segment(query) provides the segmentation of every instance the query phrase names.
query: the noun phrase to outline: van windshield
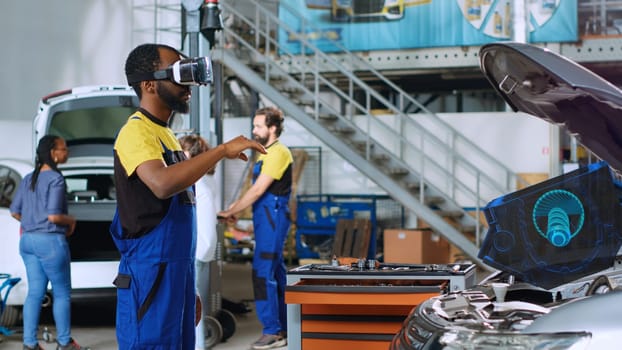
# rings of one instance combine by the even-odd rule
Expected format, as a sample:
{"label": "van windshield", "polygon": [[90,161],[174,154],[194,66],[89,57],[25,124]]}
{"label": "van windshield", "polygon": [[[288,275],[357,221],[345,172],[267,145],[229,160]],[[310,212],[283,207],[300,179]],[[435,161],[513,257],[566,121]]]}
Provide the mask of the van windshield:
{"label": "van windshield", "polygon": [[62,111],[55,114],[50,124],[49,133],[59,136],[65,139],[68,145],[72,145],[90,143],[113,143],[118,132],[129,116],[134,112],[136,108],[132,106],[128,107],[124,106],[110,106],[108,107],[103,107]]}

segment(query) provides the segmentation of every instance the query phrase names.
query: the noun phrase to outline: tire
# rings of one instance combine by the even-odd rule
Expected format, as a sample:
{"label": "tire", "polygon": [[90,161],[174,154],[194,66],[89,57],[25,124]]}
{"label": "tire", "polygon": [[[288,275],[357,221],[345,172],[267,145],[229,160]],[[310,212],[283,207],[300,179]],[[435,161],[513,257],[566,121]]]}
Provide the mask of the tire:
{"label": "tire", "polygon": [[55,340],[52,334],[49,330],[48,327],[44,327],[44,329],[42,333],[42,338],[47,344],[54,342]]}
{"label": "tire", "polygon": [[236,327],[236,319],[233,313],[225,309],[221,309],[217,314],[216,317],[220,324],[222,328],[223,333],[222,334],[222,340],[223,342],[230,338],[235,333]]}
{"label": "tire", "polygon": [[21,313],[21,309],[19,307],[11,305],[6,305],[4,310],[0,318],[0,325],[6,327],[12,327],[17,326],[20,320]]}
{"label": "tire", "polygon": [[211,316],[204,316],[203,323],[205,331],[205,348],[211,348],[222,341],[223,333],[223,329],[219,321],[215,318]]}

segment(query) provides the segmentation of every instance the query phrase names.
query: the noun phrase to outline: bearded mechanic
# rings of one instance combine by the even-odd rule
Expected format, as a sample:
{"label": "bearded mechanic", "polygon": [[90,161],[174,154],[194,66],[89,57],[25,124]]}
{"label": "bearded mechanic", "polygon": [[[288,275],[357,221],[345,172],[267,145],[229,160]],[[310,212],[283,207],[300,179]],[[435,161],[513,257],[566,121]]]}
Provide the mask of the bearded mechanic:
{"label": "bearded mechanic", "polygon": [[263,327],[263,332],[260,338],[250,346],[255,350],[263,350],[286,346],[287,319],[284,295],[286,284],[286,270],[283,254],[284,245],[291,224],[288,204],[292,187],[293,158],[289,148],[280,142],[279,138],[284,128],[284,113],[276,107],[265,107],[257,110],[253,119],[253,137],[266,148],[268,154],[259,154],[253,169],[253,184],[245,194],[225,211],[219,212],[219,216],[235,219],[235,215],[252,204],[253,211],[253,224],[255,243],[252,278],[257,315]]}
{"label": "bearded mechanic", "polygon": [[117,209],[111,227],[111,234],[121,254],[118,277],[114,281],[117,288],[116,332],[119,349],[193,349],[195,345],[195,295],[194,266],[196,231],[193,184],[219,161],[224,158],[248,160],[243,150],[252,149],[265,154],[265,148],[256,142],[240,136],[187,160],[177,139],[167,124],[175,112],[188,113],[191,94],[189,85],[202,85],[211,82],[206,60],[188,60],[173,47],[157,44],[143,44],[133,49],[126,60],[125,73],[141,102],[138,110],[130,116],[118,134],[114,147],[114,168],[117,199]]}

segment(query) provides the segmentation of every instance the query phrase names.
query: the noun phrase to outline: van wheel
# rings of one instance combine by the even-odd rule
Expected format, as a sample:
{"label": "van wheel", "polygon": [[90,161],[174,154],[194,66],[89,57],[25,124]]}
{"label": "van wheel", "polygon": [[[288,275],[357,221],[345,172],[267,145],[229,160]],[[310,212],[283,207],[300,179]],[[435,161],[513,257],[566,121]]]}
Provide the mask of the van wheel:
{"label": "van wheel", "polygon": [[47,343],[51,343],[55,341],[54,340],[52,333],[49,331],[48,327],[44,327],[44,331],[42,332],[42,336],[43,340]]}
{"label": "van wheel", "polygon": [[10,327],[17,326],[20,320],[21,312],[20,308],[16,306],[10,305],[6,305],[4,310],[0,318],[0,325],[6,327]]}
{"label": "van wheel", "polygon": [[211,316],[204,316],[203,321],[205,336],[205,348],[209,349],[215,345],[220,343],[222,341],[223,331],[222,327],[219,321],[215,318]]}
{"label": "van wheel", "polygon": [[222,336],[222,340],[223,342],[230,338],[235,333],[236,327],[236,319],[233,313],[225,309],[222,309],[218,312],[216,317],[221,326],[223,331]]}
{"label": "van wheel", "polygon": [[0,206],[8,208],[11,203],[11,197],[16,187],[15,181],[7,175],[6,177],[0,178]]}

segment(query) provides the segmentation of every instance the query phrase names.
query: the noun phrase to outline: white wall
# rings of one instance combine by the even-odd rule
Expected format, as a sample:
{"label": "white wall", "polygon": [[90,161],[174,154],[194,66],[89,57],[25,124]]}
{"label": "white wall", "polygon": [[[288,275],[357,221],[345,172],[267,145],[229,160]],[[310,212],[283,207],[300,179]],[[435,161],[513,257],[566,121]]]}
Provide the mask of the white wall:
{"label": "white wall", "polygon": [[523,113],[501,112],[479,113],[451,113],[439,114],[440,117],[515,173],[549,173],[549,132],[551,124],[539,118]]}
{"label": "white wall", "polygon": [[30,120],[0,120],[0,158],[18,159],[22,160],[31,161],[33,158],[32,123]]}
{"label": "white wall", "polygon": [[[0,58],[1,71],[0,120],[15,119],[31,119],[35,114],[38,100],[43,96],[56,91],[82,85],[115,84],[125,84],[123,69],[125,60],[132,47],[132,1],[122,0],[69,0],[57,1],[39,0],[17,1],[2,1],[0,16],[0,26],[2,54]],[[148,17],[147,12],[140,17]]]}

